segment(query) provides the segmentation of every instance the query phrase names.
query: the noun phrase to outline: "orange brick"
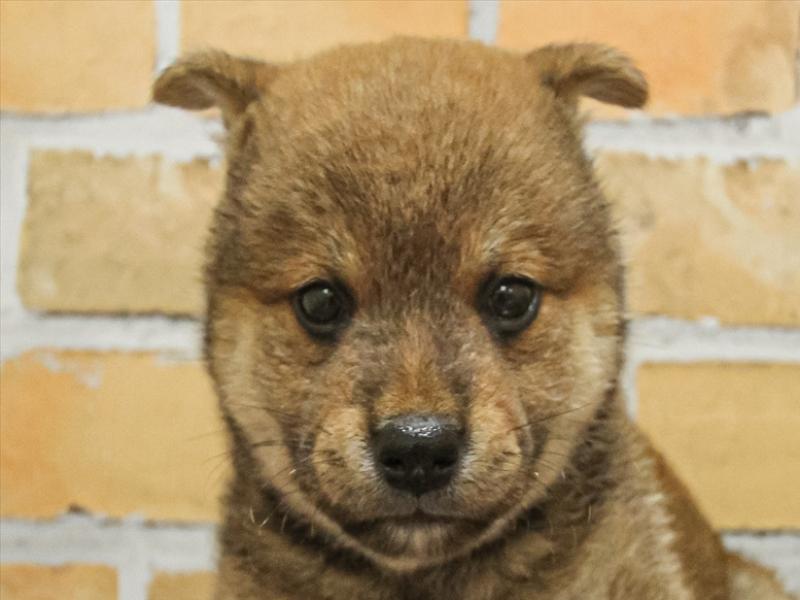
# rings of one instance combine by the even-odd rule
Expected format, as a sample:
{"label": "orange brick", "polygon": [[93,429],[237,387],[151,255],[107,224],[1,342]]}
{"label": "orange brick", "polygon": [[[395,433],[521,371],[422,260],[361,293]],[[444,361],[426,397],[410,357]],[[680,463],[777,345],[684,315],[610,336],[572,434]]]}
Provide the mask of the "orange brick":
{"label": "orange brick", "polygon": [[800,188],[800,166],[767,159],[754,166],[742,163],[722,167],[703,159],[673,161],[648,158],[640,155],[608,153],[600,156],[596,164],[608,196],[614,201],[623,233],[623,243],[630,267],[627,282],[628,305],[635,313],[693,319],[710,316],[729,324],[800,325],[800,206],[797,193]]}
{"label": "orange brick", "polygon": [[109,567],[93,565],[71,565],[55,567],[17,564],[5,564],[0,567],[0,596],[4,600],[63,600],[67,599],[84,600],[112,600],[117,598],[117,580],[116,571]]}
{"label": "orange brick", "polygon": [[170,163],[157,156],[119,158],[94,156],[86,152],[39,151],[32,154],[29,170],[29,202],[23,229],[18,279],[19,292],[25,305],[36,310],[83,312],[161,312],[173,314],[200,314],[203,308],[202,277],[203,247],[212,211],[222,188],[222,174],[206,162],[199,160],[183,164]]}
{"label": "orange brick", "polygon": [[696,496],[702,508],[716,527],[765,529],[796,528],[800,526],[800,491],[797,484],[797,475],[800,471],[800,365],[724,364],[703,363],[699,364],[655,364],[642,366],[638,374],[638,421]]}
{"label": "orange brick", "polygon": [[198,572],[194,573],[169,574],[161,573],[156,574],[149,591],[149,600],[211,600],[216,576],[212,573]]}
{"label": "orange brick", "polygon": [[798,22],[800,18],[800,4],[791,0],[690,2],[679,0],[648,2],[633,0],[617,2],[597,2],[593,0],[575,0],[567,2],[501,0],[498,41],[501,46],[523,50],[554,42],[591,41],[607,43],[621,49],[633,57],[647,75],[652,91],[648,111],[658,115],[676,113],[694,115],[748,111],[779,111],[789,108],[795,102],[795,56],[798,46]]}
{"label": "orange brick", "polygon": [[149,0],[137,0],[122,2],[91,1],[73,2],[55,1],[3,0],[0,4],[0,106],[4,110],[55,112],[131,108],[145,105],[149,99],[149,87],[155,62],[155,39],[154,6]]}
{"label": "orange brick", "polygon": [[463,38],[467,35],[468,7],[465,0],[430,1],[392,0],[353,2],[338,0],[309,1],[275,0],[270,2],[243,0],[232,1],[184,0],[182,4],[182,48],[186,50],[213,47],[275,61],[291,60],[338,44],[376,41],[398,34]]}
{"label": "orange brick", "polygon": [[118,517],[134,514],[156,519],[213,521],[217,516],[217,498],[226,474],[226,451],[221,436],[222,425],[208,379],[200,363],[173,362],[148,355],[130,354],[34,351],[4,363],[0,372],[0,476],[3,482],[0,495],[3,516],[31,518],[54,517],[74,505],[91,512]]}

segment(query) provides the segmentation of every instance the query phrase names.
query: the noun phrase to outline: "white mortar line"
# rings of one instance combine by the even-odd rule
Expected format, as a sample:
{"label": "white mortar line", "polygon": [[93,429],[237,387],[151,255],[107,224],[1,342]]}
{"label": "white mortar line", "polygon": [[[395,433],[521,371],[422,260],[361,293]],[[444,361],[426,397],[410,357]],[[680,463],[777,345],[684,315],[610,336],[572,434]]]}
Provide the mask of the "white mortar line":
{"label": "white mortar line", "polygon": [[16,519],[1,519],[0,542],[3,563],[33,563],[53,565],[77,562],[119,566],[122,560],[128,560],[133,550],[141,554],[148,569],[170,572],[187,572],[213,569],[216,525],[208,523],[193,523],[178,525],[171,523],[148,523],[138,518],[128,518],[120,520],[108,520],[93,516],[69,514],[49,521],[36,521]]}
{"label": "white mortar line", "polygon": [[713,361],[736,362],[779,362],[800,363],[800,328],[774,328],[747,326],[721,326],[715,323],[684,321],[660,317],[634,319],[630,324],[628,335],[628,352],[630,358],[644,362],[692,362]]}
{"label": "white mortar line", "polygon": [[795,593],[800,592],[800,534],[796,532],[767,532],[745,531],[732,531],[723,533],[723,540],[727,548],[759,562],[775,570],[789,591]]}
{"label": "white mortar line", "polygon": [[155,68],[158,73],[176,60],[180,51],[180,0],[155,0],[154,7],[156,19],[156,31],[157,47]]}
{"label": "white mortar line", "polygon": [[626,346],[626,361],[621,374],[621,383],[630,416],[635,418],[637,414],[637,397],[636,379],[639,368],[646,363],[746,362],[751,363],[800,363],[800,329],[749,327],[721,327],[714,322],[693,322],[657,317],[630,321]]}
{"label": "white mortar line", "polygon": [[216,562],[216,526],[211,524],[196,524],[188,526],[162,526],[152,527],[146,530],[146,540],[152,566],[161,571],[173,573],[214,570]]}
{"label": "white mortar line", "polygon": [[52,521],[28,521],[3,519],[0,528],[0,552],[2,563],[25,563],[49,565],[62,565],[70,563],[87,563],[116,567],[118,574],[119,600],[146,600],[148,587],[156,570],[170,573],[214,570],[216,526],[210,524],[168,525],[148,525],[140,519],[131,518],[118,521],[108,521],[85,515],[66,515]]}
{"label": "white mortar line", "polygon": [[0,359],[7,360],[29,350],[46,348],[99,351],[136,352],[157,352],[187,360],[199,359],[200,355],[202,328],[200,322],[192,319],[177,319],[161,316],[67,316],[39,315],[22,311],[2,313],[2,342],[0,346]]}
{"label": "white mortar line", "polygon": [[630,121],[592,122],[586,126],[586,146],[590,151],[607,150],[641,153],[651,157],[678,159],[705,157],[718,164],[729,164],[738,160],[750,160],[762,158],[783,159],[796,163],[800,158],[800,106],[775,116],[756,116],[704,119],[652,119],[636,113]]}
{"label": "white mortar line", "polygon": [[[0,252],[0,312],[21,310],[21,304],[16,289],[16,278],[21,229],[26,205],[26,179],[28,156],[23,142],[7,130],[6,124],[0,119],[0,244],[2,248]],[[5,325],[0,313],[0,333],[5,332]]]}
{"label": "white mortar line", "polygon": [[471,39],[478,40],[486,44],[494,44],[496,40],[499,17],[499,0],[469,0],[469,36]]}
{"label": "white mortar line", "polygon": [[153,578],[153,572],[140,531],[132,530],[121,531],[121,549],[126,559],[117,567],[118,577],[118,592],[119,600],[146,600],[149,596],[149,587]]}
{"label": "white mortar line", "polygon": [[222,136],[223,128],[219,120],[202,117],[183,110],[160,106],[152,106],[138,111],[76,116],[42,116],[32,117],[5,113],[0,116],[4,145],[7,137],[24,149],[39,148],[86,151],[99,155],[111,155],[120,157],[159,154],[170,160],[187,161],[196,158],[220,158],[221,152],[217,139]]}
{"label": "white mortar line", "polygon": [[[185,161],[195,158],[219,158],[221,154],[217,140],[224,132],[219,120],[201,117],[186,111],[158,106],[153,106],[137,111],[98,115],[37,117],[3,114],[0,118],[4,138],[12,138],[28,147],[87,150],[100,155],[109,154],[117,156],[160,154],[172,160]],[[607,150],[643,153],[647,156],[676,159],[704,156],[715,163],[726,164],[739,160],[756,160],[760,158],[785,159],[794,162],[800,159],[800,106],[779,115],[729,118],[663,119],[635,116],[630,121],[592,122],[586,126],[586,146],[590,151]]]}

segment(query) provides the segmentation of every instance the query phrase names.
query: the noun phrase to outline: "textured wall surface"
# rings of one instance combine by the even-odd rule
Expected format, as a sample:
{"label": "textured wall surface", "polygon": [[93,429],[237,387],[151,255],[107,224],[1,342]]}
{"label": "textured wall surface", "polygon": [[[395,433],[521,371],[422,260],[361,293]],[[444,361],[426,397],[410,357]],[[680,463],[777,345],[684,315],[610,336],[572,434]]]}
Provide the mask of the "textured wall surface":
{"label": "textured wall surface", "polygon": [[800,352],[800,109],[797,105],[799,3],[786,1],[642,2],[459,0],[440,2],[239,2],[198,1],[58,2],[3,0],[0,4],[0,142],[2,365],[0,369],[0,594],[4,600],[82,598],[200,600],[213,586],[215,503],[227,477],[225,449],[213,394],[200,360],[198,317],[203,310],[199,271],[206,225],[221,187],[220,123],[210,115],[193,115],[147,104],[153,76],[182,52],[208,46],[283,61],[340,43],[382,39],[395,33],[470,38],[520,51],[556,41],[602,41],[629,52],[649,75],[654,95],[646,110],[623,114],[588,102],[587,149],[596,157],[604,188],[615,207],[629,268],[627,293],[631,324],[624,384],[631,413],[672,462],[730,546],[775,567],[789,587],[800,592]]}

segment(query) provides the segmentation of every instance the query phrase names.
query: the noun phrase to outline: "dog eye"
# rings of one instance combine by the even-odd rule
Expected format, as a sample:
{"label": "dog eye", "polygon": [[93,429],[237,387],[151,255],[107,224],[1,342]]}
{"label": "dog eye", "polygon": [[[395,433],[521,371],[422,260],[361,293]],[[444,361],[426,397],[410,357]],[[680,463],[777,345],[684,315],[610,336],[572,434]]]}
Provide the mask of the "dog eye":
{"label": "dog eye", "polygon": [[530,325],[537,315],[541,298],[541,287],[533,281],[522,277],[504,277],[492,281],[485,289],[482,300],[482,310],[491,329],[501,335],[510,335],[520,332]]}
{"label": "dog eye", "polygon": [[334,284],[322,281],[317,281],[309,284],[298,291],[295,297],[294,308],[299,322],[310,334],[321,338],[333,336],[346,322],[348,315],[346,297]]}

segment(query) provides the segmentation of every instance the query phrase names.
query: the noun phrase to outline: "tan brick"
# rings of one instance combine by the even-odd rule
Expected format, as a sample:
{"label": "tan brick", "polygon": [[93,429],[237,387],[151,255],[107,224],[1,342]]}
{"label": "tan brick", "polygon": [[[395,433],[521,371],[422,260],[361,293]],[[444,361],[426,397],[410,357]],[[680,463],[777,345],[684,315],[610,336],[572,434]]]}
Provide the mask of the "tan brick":
{"label": "tan brick", "polygon": [[222,189],[221,172],[202,160],[181,164],[170,163],[156,156],[137,158],[96,157],[86,152],[39,151],[32,154],[29,172],[29,202],[23,230],[18,279],[19,291],[25,305],[36,310],[86,312],[162,312],[176,314],[199,314],[204,306],[201,285],[202,250],[213,206]]}
{"label": "tan brick", "polygon": [[627,283],[629,308],[639,314],[658,314],[690,319],[711,316],[729,324],[800,325],[800,166],[766,159],[753,166],[744,162],[721,167],[701,158],[675,161],[651,159],[639,155],[608,153],[600,156],[596,164],[609,197],[615,202],[623,233],[623,241],[630,266]]}
{"label": "tan brick", "polygon": [[722,528],[797,528],[800,524],[800,490],[796,484],[800,469],[800,365],[762,364],[655,364],[642,366],[638,374],[638,421],[695,495],[705,512],[716,526]]}
{"label": "tan brick", "polygon": [[800,3],[789,0],[690,2],[679,0],[648,2],[633,0],[612,3],[589,0],[575,0],[568,2],[501,0],[498,43],[505,47],[526,50],[547,43],[581,41],[603,42],[621,49],[632,56],[648,76],[652,92],[648,111],[658,115],[676,113],[694,115],[748,111],[779,111],[789,108],[795,100],[795,55],[798,45],[798,22],[800,18]]}
{"label": "tan brick", "polygon": [[155,53],[154,6],[150,0],[137,0],[122,2],[93,1],[71,2],[57,1],[3,0],[0,4],[0,107],[5,110],[58,112],[129,108],[143,106],[149,101],[149,87],[154,67]]}
{"label": "tan brick", "polygon": [[213,573],[201,572],[192,573],[170,574],[160,573],[156,574],[149,591],[148,600],[211,600],[216,577]]}
{"label": "tan brick", "polygon": [[222,425],[207,376],[199,363],[175,362],[149,355],[69,352],[50,352],[36,350],[4,363],[0,372],[0,477],[3,483],[0,493],[2,516],[32,518],[53,517],[72,507],[115,517],[137,514],[147,518],[214,521],[218,494],[226,475],[226,451],[221,436]]}
{"label": "tan brick", "polygon": [[392,0],[353,2],[338,0],[309,1],[277,0],[269,2],[233,1],[183,0],[181,21],[182,49],[189,50],[208,47],[222,48],[230,52],[244,54],[277,61],[294,59],[337,44],[375,41],[397,34],[463,38],[467,33],[468,6],[465,0],[432,1]]}
{"label": "tan brick", "polygon": [[112,600],[117,598],[117,575],[113,568],[95,565],[44,566],[20,564],[5,564],[0,567],[0,597],[4,600],[63,600],[67,599],[84,600]]}

